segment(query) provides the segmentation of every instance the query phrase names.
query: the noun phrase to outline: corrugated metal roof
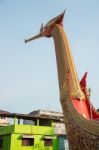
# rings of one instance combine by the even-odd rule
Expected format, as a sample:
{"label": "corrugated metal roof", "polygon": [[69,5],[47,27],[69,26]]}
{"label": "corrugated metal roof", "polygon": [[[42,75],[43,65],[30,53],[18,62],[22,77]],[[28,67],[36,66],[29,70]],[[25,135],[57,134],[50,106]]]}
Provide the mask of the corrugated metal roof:
{"label": "corrugated metal roof", "polygon": [[0,113],[0,116],[5,117],[11,118],[15,118],[15,117],[19,119],[33,120],[38,118],[50,120],[63,121],[61,118],[53,116],[45,117],[47,116],[35,116],[27,114],[11,113]]}
{"label": "corrugated metal roof", "polygon": [[4,110],[0,110],[0,114],[1,113],[9,114],[10,112]]}
{"label": "corrugated metal roof", "polygon": [[33,111],[29,114],[35,116],[41,116],[50,117],[63,118],[63,113],[59,112],[52,111],[46,110],[35,110],[37,111]]}

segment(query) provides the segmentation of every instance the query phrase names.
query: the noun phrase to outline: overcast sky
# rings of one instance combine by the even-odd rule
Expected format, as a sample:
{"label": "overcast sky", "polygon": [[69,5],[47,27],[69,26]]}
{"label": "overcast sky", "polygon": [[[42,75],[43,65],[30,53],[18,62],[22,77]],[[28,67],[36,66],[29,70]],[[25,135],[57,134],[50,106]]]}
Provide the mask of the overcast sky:
{"label": "overcast sky", "polygon": [[61,111],[61,107],[60,103],[57,73],[55,53],[54,44],[52,38],[43,38],[29,43],[25,45],[24,40],[26,38],[28,38],[38,33],[40,29],[42,22],[45,24],[51,19],[64,11],[65,7],[67,10],[64,20],[64,29],[68,36],[71,48],[74,58],[79,78],[80,80],[84,73],[88,70],[88,76],[87,81],[88,85],[91,89],[91,100],[93,104],[96,108],[99,108],[99,0],[55,0],[51,1],[47,0],[0,0],[0,108],[11,112],[28,113],[33,110],[42,109],[47,109],[55,111]]}

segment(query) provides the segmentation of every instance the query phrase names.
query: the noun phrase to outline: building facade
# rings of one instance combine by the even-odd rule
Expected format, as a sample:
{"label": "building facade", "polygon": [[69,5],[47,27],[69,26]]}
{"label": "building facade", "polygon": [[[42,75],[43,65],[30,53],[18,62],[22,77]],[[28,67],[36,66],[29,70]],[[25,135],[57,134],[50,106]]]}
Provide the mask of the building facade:
{"label": "building facade", "polygon": [[[9,124],[8,118],[3,116],[1,116],[0,119],[0,126],[5,126]],[[9,114],[9,112],[2,110],[0,110],[0,114]]]}
{"label": "building facade", "polygon": [[[0,129],[0,150],[68,150],[68,144],[66,136],[66,132],[63,132],[64,128],[63,130],[64,126],[63,121],[60,120],[59,115],[58,117],[52,116],[48,114],[47,117],[41,116],[43,115],[38,115],[32,116],[32,118],[28,120],[28,118],[25,119],[25,117],[23,118],[22,115],[14,114],[7,117],[13,117],[14,119],[14,123],[11,125],[5,126],[1,126]],[[22,121],[23,120],[23,123]]]}

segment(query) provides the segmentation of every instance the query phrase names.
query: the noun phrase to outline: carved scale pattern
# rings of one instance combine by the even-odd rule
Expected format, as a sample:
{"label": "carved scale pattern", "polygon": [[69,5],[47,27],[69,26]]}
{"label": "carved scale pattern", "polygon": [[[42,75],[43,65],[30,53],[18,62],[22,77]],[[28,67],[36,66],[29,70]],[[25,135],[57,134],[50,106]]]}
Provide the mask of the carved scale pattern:
{"label": "carved scale pattern", "polygon": [[[71,101],[71,97],[74,97],[79,99],[80,100],[85,99],[85,97],[81,89],[74,64],[67,38],[65,34],[62,26],[56,24],[51,34],[54,39],[56,54],[57,65],[58,71],[59,84],[60,92],[60,98],[62,106],[64,117],[66,128],[68,138],[69,142],[69,149],[72,150],[99,150],[99,137],[97,133],[97,130],[99,133],[99,130],[97,124],[96,122],[96,124],[92,122],[87,124],[87,119],[83,120],[84,118],[78,114],[81,118],[77,120],[77,116],[72,116],[73,112],[72,108],[69,107],[69,102]],[[93,130],[89,128],[93,126]],[[79,124],[77,123],[78,121],[79,123]],[[85,127],[86,125],[86,129]]]}
{"label": "carved scale pattern", "polygon": [[85,86],[82,82],[80,87],[78,78],[72,56],[67,37],[66,36],[62,26],[62,21],[64,16],[64,12],[63,14],[51,20],[43,29],[40,34],[29,39],[24,41],[27,42],[36,39],[43,36],[50,37],[52,36],[54,40],[55,46],[56,56],[58,72],[59,85],[60,91],[60,99],[62,106],[64,117],[66,128],[68,138],[70,149],[71,150],[99,150],[99,122],[88,120],[81,116],[76,110],[73,105],[71,101],[71,99],[81,100],[85,100],[87,96],[86,94],[84,96],[84,93],[87,93],[86,91],[82,91],[81,87]]}
{"label": "carved scale pattern", "polygon": [[65,123],[66,127],[67,136],[68,136],[69,145],[69,149],[72,150],[99,150],[99,136],[97,135],[91,134],[88,132],[87,132],[84,130],[78,125],[77,124],[73,119],[73,117],[72,117],[69,109],[68,108],[67,100],[63,100],[65,101],[62,101],[62,105],[64,116]]}
{"label": "carved scale pattern", "polygon": [[69,72],[70,76],[69,89],[70,90],[69,94],[71,94],[68,96],[73,97],[75,97],[80,99],[84,99],[84,95],[79,84],[79,81],[77,76],[75,67],[73,61],[73,60],[70,49],[67,38],[64,31],[62,26],[56,24],[53,30],[52,31],[52,36],[54,39],[56,54],[57,63],[58,73],[59,82],[60,92],[61,96],[62,96],[64,92],[68,94],[67,79],[66,79],[68,75]]}

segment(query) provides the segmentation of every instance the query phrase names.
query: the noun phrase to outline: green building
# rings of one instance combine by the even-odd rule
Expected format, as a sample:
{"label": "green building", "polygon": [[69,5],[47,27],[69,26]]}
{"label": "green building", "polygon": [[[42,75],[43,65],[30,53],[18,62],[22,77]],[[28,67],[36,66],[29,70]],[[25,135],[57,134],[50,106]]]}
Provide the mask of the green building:
{"label": "green building", "polygon": [[12,118],[13,118],[13,122],[12,124],[8,124],[5,126],[0,126],[0,150],[68,150],[68,143],[66,138],[66,134],[63,127],[64,125],[62,116],[58,116],[60,115],[56,113],[55,115],[52,115],[56,112],[45,111],[41,111],[42,114],[38,114],[39,111],[35,111],[27,115],[23,114],[3,113],[0,114],[1,117]]}

